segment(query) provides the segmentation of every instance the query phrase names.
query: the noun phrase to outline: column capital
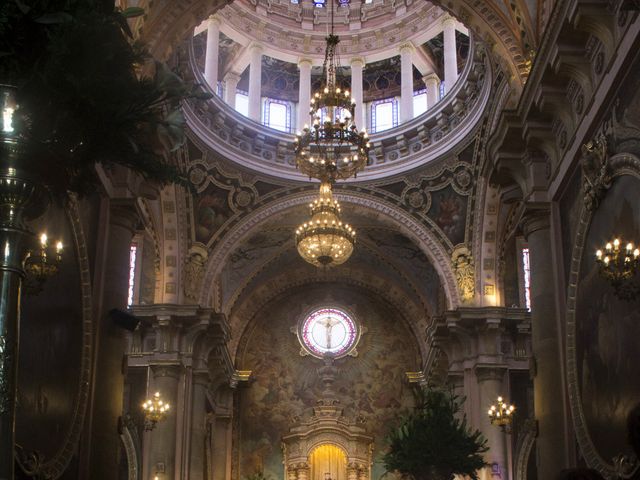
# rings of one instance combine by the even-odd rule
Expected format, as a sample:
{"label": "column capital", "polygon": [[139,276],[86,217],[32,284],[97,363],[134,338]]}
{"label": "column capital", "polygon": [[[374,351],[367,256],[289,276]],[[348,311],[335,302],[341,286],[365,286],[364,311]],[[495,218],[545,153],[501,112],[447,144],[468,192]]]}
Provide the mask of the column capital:
{"label": "column capital", "polygon": [[258,52],[262,53],[264,50],[264,46],[260,43],[255,42],[251,44],[250,44],[248,48],[250,52]]}
{"label": "column capital", "polygon": [[450,15],[448,13],[442,20],[442,24],[444,28],[451,27],[455,27],[457,23],[456,19]]}
{"label": "column capital", "polygon": [[218,15],[212,14],[214,15],[210,15],[208,19],[209,23],[207,23],[211,26],[220,26],[221,24],[221,20]]}
{"label": "column capital", "polygon": [[416,50],[414,46],[411,42],[407,42],[402,44],[399,46],[399,51],[401,54],[404,53],[412,53]]}
{"label": "column capital", "polygon": [[440,83],[440,79],[436,73],[429,73],[431,74],[424,75],[422,78],[423,82],[428,85],[431,82],[435,83],[436,85]]}
{"label": "column capital", "polygon": [[366,64],[365,59],[362,57],[355,57],[350,59],[349,63],[351,67],[357,66],[358,67],[364,67]]}
{"label": "column capital", "polygon": [[550,205],[546,203],[541,204],[534,204],[526,207],[522,217],[520,221],[525,239],[528,239],[532,233],[542,230],[550,230]]}
{"label": "column capital", "polygon": [[228,72],[224,77],[224,81],[227,82],[227,81],[234,82],[236,83],[240,81],[241,77],[240,75],[233,72]]}
{"label": "column capital", "polygon": [[495,380],[502,381],[507,370],[507,367],[504,365],[475,365],[475,373],[477,378],[479,382],[490,380]]}
{"label": "column capital", "polygon": [[300,57],[297,63],[298,67],[304,66],[308,66],[311,67],[313,63],[311,59],[309,58],[304,57]]}

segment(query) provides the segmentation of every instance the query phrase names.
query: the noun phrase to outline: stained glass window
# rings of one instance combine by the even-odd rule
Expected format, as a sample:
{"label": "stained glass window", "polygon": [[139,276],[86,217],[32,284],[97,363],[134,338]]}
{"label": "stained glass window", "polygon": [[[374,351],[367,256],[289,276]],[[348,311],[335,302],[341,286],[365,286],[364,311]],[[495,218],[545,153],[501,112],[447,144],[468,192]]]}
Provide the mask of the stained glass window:
{"label": "stained glass window", "polygon": [[132,306],[134,298],[135,276],[136,265],[137,251],[137,246],[134,242],[130,247],[129,270],[128,294],[127,301],[127,306]]}
{"label": "stained glass window", "polygon": [[271,128],[285,132],[291,132],[291,105],[287,102],[275,99],[267,98],[264,103],[263,116],[263,123],[267,126]]}
{"label": "stained glass window", "polygon": [[522,255],[524,278],[524,288],[525,306],[529,312],[531,310],[531,303],[530,280],[530,260],[529,247],[522,248]]}
{"label": "stained glass window", "polygon": [[414,117],[421,115],[427,111],[427,98],[426,89],[422,89],[424,90],[415,91],[413,98],[413,105]]}
{"label": "stained glass window", "polygon": [[398,125],[398,107],[396,99],[392,98],[371,102],[371,129],[372,133],[379,132],[392,128]]}
{"label": "stained glass window", "polygon": [[325,308],[315,311],[308,316],[302,324],[300,331],[300,339],[306,349],[313,355],[320,357],[329,356],[336,357],[348,354],[354,347],[358,337],[358,330],[356,324],[346,313],[341,310],[333,308]]}
{"label": "stained glass window", "polygon": [[236,94],[235,105],[235,109],[244,116],[248,116],[248,93],[238,90]]}

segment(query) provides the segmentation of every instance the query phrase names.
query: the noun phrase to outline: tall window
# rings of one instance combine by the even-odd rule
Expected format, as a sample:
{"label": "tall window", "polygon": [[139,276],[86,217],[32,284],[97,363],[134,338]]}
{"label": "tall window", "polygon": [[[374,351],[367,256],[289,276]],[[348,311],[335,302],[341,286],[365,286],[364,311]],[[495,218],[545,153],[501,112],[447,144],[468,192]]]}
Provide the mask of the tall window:
{"label": "tall window", "polygon": [[427,111],[427,98],[426,89],[422,90],[416,91],[415,90],[413,98],[413,104],[414,118],[419,116]]}
{"label": "tall window", "polygon": [[132,306],[134,299],[135,277],[136,270],[137,248],[137,244],[133,242],[130,246],[129,271],[128,292],[127,302],[127,306]]}
{"label": "tall window", "polygon": [[235,101],[235,110],[245,116],[248,116],[248,92],[237,91]]}
{"label": "tall window", "polygon": [[531,303],[530,280],[530,256],[528,247],[524,247],[522,250],[522,256],[524,279],[524,290],[525,306],[529,312],[531,310]]}
{"label": "tall window", "polygon": [[264,115],[263,113],[264,124],[269,127],[280,131],[287,132],[291,132],[291,105],[287,102],[275,99],[267,98],[264,103]]}
{"label": "tall window", "polygon": [[379,132],[392,128],[398,125],[398,108],[396,99],[391,98],[389,99],[380,100],[372,102],[371,107],[371,127],[372,133]]}

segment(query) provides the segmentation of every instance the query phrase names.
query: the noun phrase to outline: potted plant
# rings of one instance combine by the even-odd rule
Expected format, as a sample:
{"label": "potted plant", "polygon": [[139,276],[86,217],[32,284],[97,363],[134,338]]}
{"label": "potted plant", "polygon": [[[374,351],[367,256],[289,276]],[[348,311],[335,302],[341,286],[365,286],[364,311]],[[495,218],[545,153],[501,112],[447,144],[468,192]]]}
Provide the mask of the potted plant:
{"label": "potted plant", "polygon": [[472,431],[467,424],[466,417],[460,414],[462,402],[454,395],[448,392],[431,388],[420,388],[416,390],[416,404],[414,408],[402,415],[398,426],[390,431],[387,437],[388,451],[382,458],[387,472],[396,471],[403,476],[417,480],[451,480],[456,475],[465,475],[477,480],[477,471],[486,466],[482,454],[487,451],[486,441],[478,430]]}
{"label": "potted plant", "polygon": [[125,166],[148,178],[162,183],[187,180],[169,159],[170,152],[180,146],[183,140],[184,119],[180,110],[180,101],[189,97],[210,97],[194,85],[187,85],[165,65],[153,60],[142,44],[133,41],[128,19],[145,14],[141,8],[117,9],[112,0],[6,0],[0,4],[0,93],[2,112],[0,135],[0,163],[26,171],[43,179],[52,192],[65,194],[68,190],[83,193],[93,190],[98,182],[95,165],[100,163],[106,170],[115,165]]}

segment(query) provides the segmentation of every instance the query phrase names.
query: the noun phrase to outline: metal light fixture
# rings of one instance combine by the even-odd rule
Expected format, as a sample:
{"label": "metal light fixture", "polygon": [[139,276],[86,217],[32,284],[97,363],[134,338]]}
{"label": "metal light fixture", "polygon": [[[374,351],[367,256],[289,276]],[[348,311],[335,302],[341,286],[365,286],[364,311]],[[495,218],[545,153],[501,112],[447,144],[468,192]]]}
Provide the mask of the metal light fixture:
{"label": "metal light fixture", "polygon": [[156,392],[151,399],[146,400],[143,404],[142,407],[144,411],[145,418],[144,431],[150,431],[154,429],[157,423],[165,419],[170,409],[169,403],[162,400],[160,392]]}
{"label": "metal light fixture", "polygon": [[40,234],[40,249],[33,251],[28,251],[24,262],[25,280],[24,286],[26,291],[31,294],[39,293],[42,289],[44,282],[49,278],[58,273],[60,264],[62,260],[63,245],[61,241],[56,242],[55,247],[48,244],[48,238],[46,233]]}
{"label": "metal light fixture", "polygon": [[302,132],[297,134],[295,142],[296,164],[299,170],[312,178],[330,182],[340,179],[344,180],[356,175],[367,163],[370,146],[366,130],[359,131],[354,122],[356,104],[348,90],[344,90],[336,85],[336,48],[339,42],[339,37],[333,34],[333,8],[332,10],[332,33],[326,37],[326,47],[325,60],[323,68],[326,74],[324,87],[312,97],[310,114],[313,120],[312,126],[305,125]]}
{"label": "metal light fixture", "polygon": [[614,293],[619,299],[628,301],[636,299],[640,293],[640,284],[636,278],[640,261],[640,249],[634,247],[633,243],[629,242],[623,250],[621,247],[621,243],[620,239],[616,238],[612,242],[608,242],[603,249],[596,250],[596,261],[599,266],[601,275],[610,283],[614,290]]}
{"label": "metal light fixture", "polygon": [[344,263],[352,254],[355,242],[355,230],[347,224],[342,222],[340,216],[341,211],[339,203],[333,199],[331,183],[326,182],[321,184],[319,197],[310,204],[311,219],[298,227],[296,231],[296,243],[298,251],[302,258],[313,265],[321,267],[330,267]]}
{"label": "metal light fixture", "polygon": [[326,38],[326,46],[323,70],[325,77],[324,86],[312,96],[310,114],[313,120],[312,126],[305,125],[302,132],[297,134],[295,142],[296,164],[299,170],[310,177],[321,181],[319,196],[310,206],[312,218],[297,228],[296,235],[296,244],[300,255],[308,262],[317,266],[328,267],[344,263],[352,254],[355,241],[355,231],[341,220],[339,203],[333,199],[332,187],[336,180],[344,180],[356,175],[367,163],[370,146],[366,130],[359,131],[354,122],[356,105],[348,90],[338,87],[336,82],[337,62],[336,50],[340,40],[334,33],[334,8],[331,0],[331,31]]}
{"label": "metal light fixture", "polygon": [[510,427],[513,418],[513,414],[515,410],[515,406],[504,401],[503,397],[499,396],[496,403],[489,408],[488,413],[491,424],[499,426],[504,429]]}

